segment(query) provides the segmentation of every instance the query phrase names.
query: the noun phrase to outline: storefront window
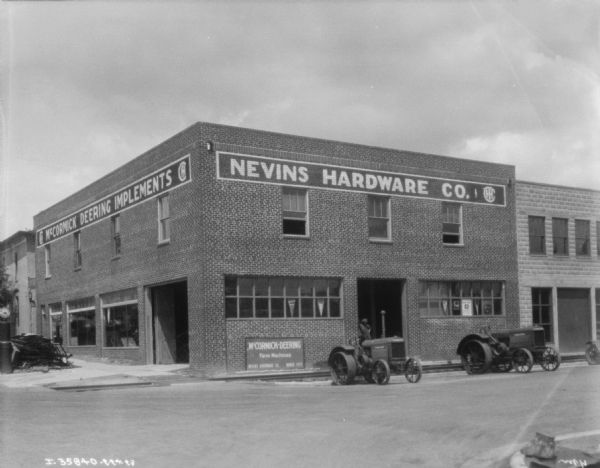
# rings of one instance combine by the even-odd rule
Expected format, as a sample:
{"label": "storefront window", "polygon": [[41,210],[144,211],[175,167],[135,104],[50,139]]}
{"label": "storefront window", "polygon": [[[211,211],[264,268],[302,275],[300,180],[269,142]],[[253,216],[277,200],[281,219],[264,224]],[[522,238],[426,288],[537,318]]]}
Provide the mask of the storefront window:
{"label": "storefront window", "polygon": [[138,315],[137,292],[134,288],[128,290],[115,292],[101,296],[102,306],[102,313],[104,332],[104,347],[139,347],[139,320]]}
{"label": "storefront window", "polygon": [[68,346],[94,346],[96,343],[96,327],[95,320],[96,316],[95,305],[95,299],[93,297],[67,302],[67,312],[69,320],[69,335]]}
{"label": "storefront window", "polygon": [[461,316],[504,315],[504,286],[502,282],[480,281],[445,282],[437,281],[421,281],[419,287],[419,308],[421,317]]}
{"label": "storefront window", "polygon": [[137,303],[107,307],[103,307],[104,331],[105,338],[104,343],[104,347],[139,347],[138,308]]}
{"label": "storefront window", "polygon": [[281,318],[322,318],[341,317],[342,312],[340,303],[341,283],[340,279],[319,278],[291,279],[287,278],[225,277],[225,310],[226,318],[261,318],[266,319]]}

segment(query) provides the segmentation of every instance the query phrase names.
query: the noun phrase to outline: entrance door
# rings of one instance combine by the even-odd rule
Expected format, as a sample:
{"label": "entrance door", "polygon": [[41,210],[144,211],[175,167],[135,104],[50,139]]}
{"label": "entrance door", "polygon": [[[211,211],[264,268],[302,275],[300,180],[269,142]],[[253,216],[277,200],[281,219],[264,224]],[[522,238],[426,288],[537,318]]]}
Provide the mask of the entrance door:
{"label": "entrance door", "polygon": [[558,326],[559,344],[560,352],[582,352],[585,348],[585,343],[590,339],[591,333],[590,304],[589,289],[565,289],[560,288],[557,290],[558,302]]}
{"label": "entrance door", "polygon": [[[371,325],[373,338],[378,338],[384,336],[394,336],[403,337],[402,304],[402,298],[403,280],[357,279],[358,311],[359,321],[366,318]],[[380,313],[385,310],[385,314]]]}
{"label": "entrance door", "polygon": [[189,354],[187,290],[187,282],[181,282],[155,287],[151,291],[152,301],[154,341],[154,363],[158,364],[189,363]]}

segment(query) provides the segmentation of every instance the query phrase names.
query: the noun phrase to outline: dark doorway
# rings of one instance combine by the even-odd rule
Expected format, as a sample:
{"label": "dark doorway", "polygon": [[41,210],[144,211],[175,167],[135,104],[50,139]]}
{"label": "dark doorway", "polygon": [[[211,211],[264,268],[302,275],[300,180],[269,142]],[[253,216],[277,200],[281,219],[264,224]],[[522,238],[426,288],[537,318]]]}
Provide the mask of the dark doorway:
{"label": "dark doorway", "polygon": [[558,326],[559,344],[560,352],[566,353],[571,352],[582,352],[585,347],[585,343],[591,339],[591,330],[590,289],[574,289],[560,288],[557,290],[558,302]]}
{"label": "dark doorway", "polygon": [[154,287],[151,290],[151,294],[153,317],[153,339],[154,364],[189,363],[188,305],[187,296],[187,281]]}
{"label": "dark doorway", "polygon": [[[371,325],[373,332],[373,338],[378,338],[384,336],[394,336],[403,337],[402,304],[402,300],[403,280],[357,279],[358,310],[359,320],[366,318]],[[380,312],[385,310],[385,315]]]}

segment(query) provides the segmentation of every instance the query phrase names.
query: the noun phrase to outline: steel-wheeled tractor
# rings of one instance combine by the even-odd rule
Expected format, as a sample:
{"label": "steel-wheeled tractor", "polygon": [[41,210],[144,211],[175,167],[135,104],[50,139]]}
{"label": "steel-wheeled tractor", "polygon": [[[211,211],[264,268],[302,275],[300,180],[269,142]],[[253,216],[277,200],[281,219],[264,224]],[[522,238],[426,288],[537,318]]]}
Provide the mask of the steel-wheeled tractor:
{"label": "steel-wheeled tractor", "polygon": [[388,383],[392,372],[403,373],[410,383],[416,383],[420,380],[422,373],[421,361],[415,357],[406,357],[404,339],[396,337],[388,337],[376,339],[366,340],[360,343],[336,346],[330,353],[328,361],[331,371],[332,380],[335,384],[346,385],[353,383],[356,377],[361,377],[369,383],[375,383],[382,385]]}
{"label": "steel-wheeled tractor", "polygon": [[545,371],[554,371],[559,367],[561,360],[560,355],[554,347],[546,343],[543,327],[533,327],[517,329],[491,331],[490,327],[485,327],[477,334],[471,334],[464,337],[460,342],[457,349],[457,354],[460,355],[463,367],[468,374],[480,374],[490,370],[498,372],[508,372],[513,369],[520,373],[530,372],[533,364],[540,364]]}

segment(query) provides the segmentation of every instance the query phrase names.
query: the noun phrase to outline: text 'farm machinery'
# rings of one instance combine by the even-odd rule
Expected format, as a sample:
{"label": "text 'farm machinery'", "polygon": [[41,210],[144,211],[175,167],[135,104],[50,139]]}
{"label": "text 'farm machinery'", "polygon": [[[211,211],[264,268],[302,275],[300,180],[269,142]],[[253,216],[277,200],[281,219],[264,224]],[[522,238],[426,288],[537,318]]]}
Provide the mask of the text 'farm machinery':
{"label": "text 'farm machinery'", "polygon": [[545,371],[555,371],[559,366],[561,361],[560,354],[553,346],[546,344],[544,330],[540,327],[535,327],[507,330],[500,330],[492,333],[490,327],[484,327],[479,334],[471,334],[464,337],[460,342],[457,349],[457,353],[461,358],[462,365],[468,374],[480,374],[490,370],[498,372],[508,372],[514,368],[518,373],[525,373],[530,372],[533,364],[540,364]]}
{"label": "text 'farm machinery'", "polygon": [[415,357],[406,357],[404,339],[397,337],[382,338],[365,340],[360,344],[339,345],[331,350],[328,361],[330,367],[333,383],[340,385],[352,384],[357,376],[363,377],[368,383],[387,384],[390,378],[391,372],[403,373],[410,383],[416,383],[420,380],[422,373],[421,361]]}

